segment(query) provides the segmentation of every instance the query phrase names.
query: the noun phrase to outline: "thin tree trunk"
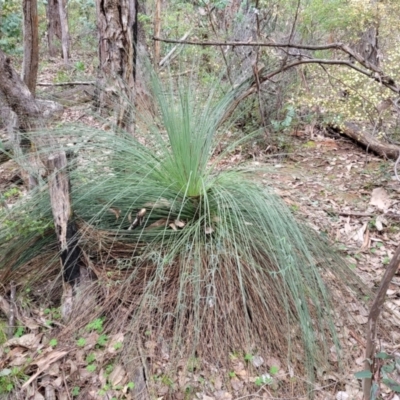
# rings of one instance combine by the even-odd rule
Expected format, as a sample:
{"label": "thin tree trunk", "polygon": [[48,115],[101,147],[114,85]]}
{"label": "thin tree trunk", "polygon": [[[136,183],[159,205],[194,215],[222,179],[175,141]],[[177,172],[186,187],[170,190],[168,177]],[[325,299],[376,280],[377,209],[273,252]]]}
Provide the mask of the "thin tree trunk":
{"label": "thin tree trunk", "polygon": [[59,0],[49,0],[46,7],[47,25],[47,35],[49,54],[52,58],[63,53],[60,45],[62,38],[61,23],[60,19],[59,4]]}
{"label": "thin tree trunk", "polygon": [[66,0],[58,0],[61,30],[61,34],[62,50],[64,62],[66,64],[68,64],[69,60],[70,52],[70,42],[68,24],[68,19],[66,9]]}
{"label": "thin tree trunk", "polygon": [[[391,261],[386,269],[386,270],[375,298],[372,304],[368,318],[366,340],[367,338],[366,351],[364,365],[364,369],[373,373],[376,348],[376,333],[379,316],[382,310],[389,285],[400,265],[400,245],[393,256]],[[366,378],[363,382],[363,386],[364,400],[370,400],[371,396],[372,378]]]}
{"label": "thin tree trunk", "polygon": [[[154,22],[154,36],[156,37],[160,37],[161,35],[161,8],[162,0],[156,0],[156,4]],[[157,69],[158,69],[160,61],[160,51],[161,43],[158,41],[154,41],[154,64]]]}
{"label": "thin tree trunk", "polygon": [[22,72],[22,78],[33,96],[35,95],[39,58],[39,48],[38,25],[37,0],[23,0],[23,14],[24,18],[23,29],[23,40],[24,52]]}

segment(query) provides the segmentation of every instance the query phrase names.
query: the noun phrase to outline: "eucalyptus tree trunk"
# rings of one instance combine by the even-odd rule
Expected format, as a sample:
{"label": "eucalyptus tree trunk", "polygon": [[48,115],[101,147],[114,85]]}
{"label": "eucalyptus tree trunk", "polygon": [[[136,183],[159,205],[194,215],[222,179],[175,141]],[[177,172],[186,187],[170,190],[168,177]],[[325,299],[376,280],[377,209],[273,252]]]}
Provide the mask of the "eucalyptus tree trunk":
{"label": "eucalyptus tree trunk", "polygon": [[59,0],[49,0],[46,7],[47,27],[47,35],[49,55],[52,57],[56,57],[57,55],[62,54],[62,51],[60,45],[62,38],[61,23],[60,19],[59,6]]}
{"label": "eucalyptus tree trunk", "polygon": [[68,18],[66,8],[66,0],[58,0],[59,14],[60,18],[61,32],[61,38],[62,52],[65,65],[66,63],[67,65],[69,61],[70,51],[70,39],[68,25]]}
{"label": "eucalyptus tree trunk", "polygon": [[118,126],[128,130],[133,133],[134,129],[134,114],[133,110],[136,98],[136,74],[137,42],[138,29],[137,20],[138,4],[137,0],[96,0],[97,15],[99,39],[99,85],[103,90],[99,97],[99,104],[100,108],[111,103],[116,113],[116,121]]}
{"label": "eucalyptus tree trunk", "polygon": [[39,47],[38,24],[37,4],[37,0],[23,0],[23,43],[24,53],[22,71],[22,78],[33,96],[35,95],[39,58]]}
{"label": "eucalyptus tree trunk", "polygon": [[[369,62],[373,65],[377,67],[379,66],[379,45],[378,41],[379,31],[379,20],[377,15],[375,20],[363,33],[357,44],[355,45],[355,49],[365,60]],[[371,6],[375,6],[380,0],[370,0]]]}

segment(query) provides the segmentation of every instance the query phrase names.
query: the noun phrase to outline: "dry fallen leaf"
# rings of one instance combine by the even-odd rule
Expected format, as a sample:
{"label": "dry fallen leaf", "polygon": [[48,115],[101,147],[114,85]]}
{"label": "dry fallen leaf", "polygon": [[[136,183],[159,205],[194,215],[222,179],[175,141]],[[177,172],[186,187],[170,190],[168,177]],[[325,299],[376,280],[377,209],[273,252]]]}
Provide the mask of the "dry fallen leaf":
{"label": "dry fallen leaf", "polygon": [[43,372],[48,369],[51,364],[64,357],[68,352],[69,351],[57,351],[55,350],[43,356],[37,360],[32,362],[32,364],[37,364],[38,368],[37,372],[31,376],[29,380],[25,382],[22,388],[26,388],[32,382]]}
{"label": "dry fallen leaf", "polygon": [[121,332],[118,333],[110,337],[109,340],[107,348],[107,352],[112,354],[117,352],[122,348],[122,344],[124,340],[124,334]]}
{"label": "dry fallen leaf", "polygon": [[389,197],[388,194],[384,188],[380,187],[381,188],[375,188],[372,192],[370,203],[370,204],[375,206],[380,210],[386,211],[390,206],[392,202]]}
{"label": "dry fallen leaf", "polygon": [[42,337],[42,334],[36,335],[32,333],[21,336],[21,337],[17,338],[13,338],[9,340],[5,343],[3,345],[4,347],[19,346],[20,346],[31,349],[36,349],[36,348],[40,341]]}

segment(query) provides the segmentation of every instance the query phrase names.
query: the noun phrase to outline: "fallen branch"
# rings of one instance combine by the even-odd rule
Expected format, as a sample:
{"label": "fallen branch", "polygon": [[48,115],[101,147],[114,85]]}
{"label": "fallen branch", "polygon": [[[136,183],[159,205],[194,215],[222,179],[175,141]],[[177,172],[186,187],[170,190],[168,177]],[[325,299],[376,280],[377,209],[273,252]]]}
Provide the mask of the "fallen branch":
{"label": "fallen branch", "polygon": [[94,81],[74,81],[72,82],[53,83],[40,82],[36,84],[38,85],[36,86],[50,86],[48,87],[57,86],[61,86],[86,85],[94,85],[97,83]]}
{"label": "fallen branch", "polygon": [[10,281],[10,297],[9,310],[8,327],[7,338],[10,339],[13,337],[16,324],[15,322],[16,320],[16,285],[14,281]]}
{"label": "fallen branch", "polygon": [[363,131],[354,123],[349,122],[344,124],[344,127],[339,128],[340,133],[352,139],[364,147],[369,151],[371,151],[380,156],[388,159],[397,160],[400,152],[400,147],[392,144],[380,142],[377,138],[368,133]]}
{"label": "fallen branch", "polygon": [[[376,352],[376,336],[377,324],[385,299],[389,285],[397,270],[400,264],[400,247],[399,245],[386,270],[375,298],[371,306],[368,318],[366,337],[367,342],[364,365],[364,370],[369,371],[373,373],[375,350]],[[372,384],[372,377],[370,378],[364,378],[363,383],[363,388],[364,400],[370,400],[370,396]]]}

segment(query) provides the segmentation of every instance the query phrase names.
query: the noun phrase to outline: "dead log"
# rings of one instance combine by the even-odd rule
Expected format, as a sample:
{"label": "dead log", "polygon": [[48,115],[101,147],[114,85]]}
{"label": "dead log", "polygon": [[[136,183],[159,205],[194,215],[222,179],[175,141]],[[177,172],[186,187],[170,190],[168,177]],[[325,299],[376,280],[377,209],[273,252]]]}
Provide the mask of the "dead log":
{"label": "dead log", "polygon": [[336,127],[329,127],[337,131],[339,131],[341,134],[350,138],[369,151],[374,153],[384,158],[389,159],[395,160],[399,157],[400,151],[400,147],[392,144],[382,142],[367,132],[361,130],[356,124],[351,122],[348,122],[344,124],[344,126],[339,129]]}

